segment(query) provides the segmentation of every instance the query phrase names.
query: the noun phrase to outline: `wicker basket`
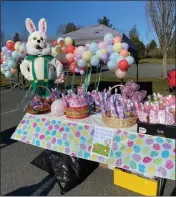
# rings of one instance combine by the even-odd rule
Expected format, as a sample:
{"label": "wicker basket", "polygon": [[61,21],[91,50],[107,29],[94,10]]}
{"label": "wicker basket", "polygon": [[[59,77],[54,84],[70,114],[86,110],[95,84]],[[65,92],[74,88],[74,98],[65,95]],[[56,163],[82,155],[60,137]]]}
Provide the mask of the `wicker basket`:
{"label": "wicker basket", "polygon": [[[110,127],[115,128],[127,128],[132,126],[136,124],[138,119],[139,118],[135,117],[124,119],[120,119],[112,117],[110,117],[102,115],[102,119],[105,124]],[[110,93],[112,90],[113,89],[117,87],[121,87],[124,85],[115,85],[117,86],[112,86],[114,87],[110,88]]]}
{"label": "wicker basket", "polygon": [[108,117],[102,115],[102,119],[105,124],[110,127],[117,128],[127,128],[132,126],[136,124],[137,122],[137,118],[136,118],[120,119]]}
{"label": "wicker basket", "polygon": [[81,119],[85,118],[89,116],[89,106],[87,105],[83,107],[65,107],[65,113],[67,118],[74,119]]}
{"label": "wicker basket", "polygon": [[[42,109],[34,110],[34,109],[32,105],[30,103],[27,107],[26,111],[31,114],[41,114],[48,113],[51,109],[51,104],[50,104],[46,107],[40,108]],[[44,88],[49,92],[52,97],[53,102],[55,99],[52,93],[47,87],[41,85],[39,86],[35,89],[34,94],[35,94],[37,89],[40,88]]]}

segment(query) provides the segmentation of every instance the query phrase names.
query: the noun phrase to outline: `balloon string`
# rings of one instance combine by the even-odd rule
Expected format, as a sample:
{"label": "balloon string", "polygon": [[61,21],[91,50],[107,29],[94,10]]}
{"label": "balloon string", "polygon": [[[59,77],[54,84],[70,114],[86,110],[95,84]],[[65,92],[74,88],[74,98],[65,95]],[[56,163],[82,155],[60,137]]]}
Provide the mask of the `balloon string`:
{"label": "balloon string", "polygon": [[83,76],[81,76],[80,87],[82,87]]}
{"label": "balloon string", "polygon": [[87,76],[87,77],[85,86],[84,91],[87,92],[90,81],[91,77],[92,70],[92,66],[91,65]]}
{"label": "balloon string", "polygon": [[32,89],[32,84],[27,91],[24,97],[23,98],[21,103],[16,106],[17,109],[22,103],[23,105],[25,100],[29,94],[31,89]]}
{"label": "balloon string", "polygon": [[85,92],[85,88],[88,75],[88,68],[86,71],[85,79],[84,77],[84,83],[83,85],[84,87],[83,86],[84,90]]}
{"label": "balloon string", "polygon": [[96,79],[94,88],[96,89],[96,88],[98,81],[98,75],[97,77],[98,73],[98,67],[96,67]]}
{"label": "balloon string", "polygon": [[103,67],[101,63],[100,67],[101,65],[100,70],[100,72],[99,73],[97,85],[96,90],[98,91],[100,80],[102,71],[102,67]]}
{"label": "balloon string", "polygon": [[68,84],[68,82],[67,84],[68,80],[69,72],[66,72],[65,83],[64,82],[65,86],[64,84],[65,88],[64,86],[64,91],[66,94],[66,88]]}
{"label": "balloon string", "polygon": [[73,74],[72,79],[71,85],[71,89],[74,91],[75,81],[75,74]]}
{"label": "balloon string", "polygon": [[90,70],[88,80],[87,89],[88,91],[88,85],[89,87],[91,77],[92,71],[92,67],[91,65]]}

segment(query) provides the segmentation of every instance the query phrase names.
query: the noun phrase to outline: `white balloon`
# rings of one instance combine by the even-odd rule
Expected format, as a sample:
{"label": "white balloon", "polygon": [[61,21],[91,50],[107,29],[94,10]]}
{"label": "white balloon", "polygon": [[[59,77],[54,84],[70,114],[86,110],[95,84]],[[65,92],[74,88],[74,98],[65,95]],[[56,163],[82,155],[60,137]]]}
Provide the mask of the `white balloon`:
{"label": "white balloon", "polygon": [[64,103],[62,99],[57,99],[59,100],[56,100],[52,103],[51,108],[51,114],[58,117],[59,116],[65,115],[64,114]]}
{"label": "white balloon", "polygon": [[1,73],[4,74],[5,74],[6,71],[5,68],[1,68]]}
{"label": "white balloon", "polygon": [[122,79],[125,77],[126,73],[125,71],[121,71],[120,69],[117,69],[116,74],[117,78]]}

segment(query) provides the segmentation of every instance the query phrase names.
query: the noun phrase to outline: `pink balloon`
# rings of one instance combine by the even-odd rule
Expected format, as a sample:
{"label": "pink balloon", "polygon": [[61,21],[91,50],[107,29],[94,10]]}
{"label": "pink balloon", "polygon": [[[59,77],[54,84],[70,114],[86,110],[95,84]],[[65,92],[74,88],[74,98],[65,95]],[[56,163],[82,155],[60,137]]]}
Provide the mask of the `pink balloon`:
{"label": "pink balloon", "polygon": [[129,55],[127,50],[125,49],[123,49],[120,53],[121,56],[123,57],[127,57]]}
{"label": "pink balloon", "polygon": [[116,74],[117,78],[122,79],[125,77],[126,73],[125,71],[121,71],[120,69],[117,69]]}
{"label": "pink balloon", "polygon": [[74,55],[72,53],[68,53],[67,55],[66,53],[66,58],[67,60],[71,58],[74,58]]}
{"label": "pink balloon", "polygon": [[85,74],[85,71],[84,70],[80,70],[80,74],[83,75]]}
{"label": "pink balloon", "polygon": [[64,115],[64,103],[62,99],[57,99],[59,100],[56,100],[52,103],[51,108],[51,114],[54,116],[58,116],[56,117]]}
{"label": "pink balloon", "polygon": [[107,43],[105,42],[100,42],[98,45],[99,48],[102,49],[106,48],[107,47]]}
{"label": "pink balloon", "polygon": [[114,43],[117,43],[121,42],[121,37],[120,36],[116,36],[114,39]]}
{"label": "pink balloon", "polygon": [[12,74],[16,73],[16,69],[11,68],[11,73],[14,73]]}
{"label": "pink balloon", "polygon": [[2,58],[5,62],[8,58],[5,54]]}

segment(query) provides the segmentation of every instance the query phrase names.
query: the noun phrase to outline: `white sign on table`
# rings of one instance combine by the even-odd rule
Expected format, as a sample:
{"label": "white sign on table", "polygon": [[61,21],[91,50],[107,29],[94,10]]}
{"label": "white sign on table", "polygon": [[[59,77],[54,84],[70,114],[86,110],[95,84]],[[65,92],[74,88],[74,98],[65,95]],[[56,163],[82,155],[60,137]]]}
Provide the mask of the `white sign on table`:
{"label": "white sign on table", "polygon": [[92,149],[92,153],[108,158],[111,151],[112,144],[114,136],[114,131],[111,129],[104,128],[102,127],[97,127],[96,125],[94,132],[93,144]]}

